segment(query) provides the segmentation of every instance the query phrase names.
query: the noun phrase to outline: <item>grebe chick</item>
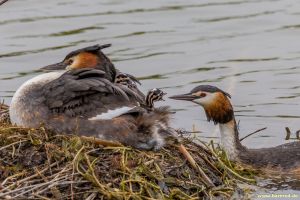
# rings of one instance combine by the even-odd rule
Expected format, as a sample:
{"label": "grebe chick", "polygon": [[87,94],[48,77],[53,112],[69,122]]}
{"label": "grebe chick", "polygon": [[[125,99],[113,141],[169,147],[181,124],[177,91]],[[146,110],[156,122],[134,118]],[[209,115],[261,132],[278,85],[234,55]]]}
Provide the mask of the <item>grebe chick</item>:
{"label": "grebe chick", "polygon": [[[117,69],[117,74],[116,76],[115,83],[118,84],[125,86],[135,93],[141,98],[139,99],[141,99],[145,100],[145,96],[143,92],[142,92],[138,89],[137,84],[141,85],[140,81],[135,77],[132,75],[125,73],[121,72],[118,70]],[[139,102],[142,104],[145,104],[145,102],[143,101]]]}
{"label": "grebe chick", "polygon": [[150,110],[154,110],[154,102],[162,101],[166,101],[162,98],[168,93],[163,92],[162,90],[157,88],[154,88],[149,91],[148,92],[146,98],[146,107]]}
{"label": "grebe chick", "polygon": [[[153,110],[154,108],[154,102],[162,101],[166,101],[162,98],[168,93],[163,92],[162,90],[157,88],[152,88],[154,89],[149,90],[145,98],[145,102],[141,105],[150,110]],[[114,81],[118,84],[121,84],[126,86],[131,89],[134,90],[137,88],[137,83],[141,85],[141,84],[138,79],[133,76],[129,74],[119,72],[116,77],[116,81]],[[141,93],[140,96],[144,95],[138,90],[134,91],[138,93],[140,92]]]}
{"label": "grebe chick", "polygon": [[300,142],[293,142],[269,148],[253,149],[249,149],[242,145],[239,139],[239,135],[233,109],[229,99],[231,96],[227,93],[216,87],[208,85],[201,85],[196,87],[190,92],[186,94],[171,96],[170,99],[191,101],[202,106],[206,114],[208,121],[212,121],[219,126],[221,137],[221,145],[229,157],[230,160],[265,170],[275,172],[279,170],[286,173],[297,174],[299,175],[300,171]]}
{"label": "grebe chick", "polygon": [[138,83],[140,85],[141,85],[140,81],[135,77],[129,74],[121,72],[118,72],[116,76],[115,83],[116,83],[120,84],[125,85],[130,88],[136,88]]}

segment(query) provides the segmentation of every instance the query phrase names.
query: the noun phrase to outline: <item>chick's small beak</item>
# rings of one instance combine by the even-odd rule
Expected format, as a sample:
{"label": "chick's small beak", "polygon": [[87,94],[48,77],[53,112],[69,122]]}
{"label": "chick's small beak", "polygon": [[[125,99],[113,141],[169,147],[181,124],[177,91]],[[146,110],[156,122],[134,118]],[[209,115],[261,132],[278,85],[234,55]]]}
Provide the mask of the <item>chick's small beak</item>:
{"label": "chick's small beak", "polygon": [[170,99],[181,100],[191,101],[197,98],[198,98],[198,97],[189,93],[188,94],[184,94],[171,96],[169,97]]}
{"label": "chick's small beak", "polygon": [[49,71],[62,70],[66,69],[67,65],[67,64],[63,62],[61,62],[53,64],[40,68],[42,70]]}
{"label": "chick's small beak", "polygon": [[168,93],[163,92],[162,97],[161,95],[161,100],[164,101],[165,101],[164,96]]}

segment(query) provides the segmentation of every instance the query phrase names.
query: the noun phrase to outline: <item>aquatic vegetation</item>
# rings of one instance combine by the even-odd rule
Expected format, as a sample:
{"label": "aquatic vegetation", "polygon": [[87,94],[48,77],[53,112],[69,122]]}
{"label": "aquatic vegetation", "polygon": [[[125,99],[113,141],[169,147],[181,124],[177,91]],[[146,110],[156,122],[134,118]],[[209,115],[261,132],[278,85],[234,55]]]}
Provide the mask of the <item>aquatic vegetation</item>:
{"label": "aquatic vegetation", "polygon": [[1,123],[0,128],[0,198],[38,198],[45,199],[50,198],[67,199],[182,199],[215,198],[227,199],[234,195],[245,195],[242,189],[237,186],[237,182],[253,182],[253,174],[229,161],[224,153],[214,147],[213,143],[209,144],[182,137],[178,139],[170,138],[166,147],[159,151],[142,151],[123,146],[117,143],[105,141],[94,138],[82,137],[74,135],[59,135],[41,128],[37,129],[31,129],[15,127],[7,123]]}
{"label": "aquatic vegetation", "polygon": [[0,198],[36,198],[47,199],[51,198],[62,199],[93,199],[97,198],[106,199],[184,199],[213,198],[228,199],[234,195],[243,196],[248,195],[238,186],[239,182],[254,183],[254,173],[229,161],[225,153],[215,146],[214,142],[206,143],[195,138],[179,136],[178,138],[168,138],[168,144],[161,150],[156,152],[150,151],[142,151],[121,145],[117,143],[84,136],[56,134],[41,127],[37,129],[32,129],[16,127],[10,124],[8,118],[8,106],[1,104],[0,117]]}

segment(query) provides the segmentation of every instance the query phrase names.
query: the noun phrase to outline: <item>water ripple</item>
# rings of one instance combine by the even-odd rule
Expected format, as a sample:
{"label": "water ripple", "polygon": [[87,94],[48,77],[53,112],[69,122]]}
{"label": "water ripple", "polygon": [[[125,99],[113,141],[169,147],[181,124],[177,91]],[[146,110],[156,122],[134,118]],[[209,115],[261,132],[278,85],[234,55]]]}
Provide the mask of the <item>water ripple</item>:
{"label": "water ripple", "polygon": [[270,57],[268,58],[245,58],[235,59],[221,60],[207,62],[210,64],[215,63],[220,63],[235,62],[255,62],[270,61],[278,60],[281,58],[277,57]]}
{"label": "water ripple", "polygon": [[28,35],[24,35],[12,37],[13,39],[22,38],[29,38],[46,37],[57,37],[73,35],[80,34],[85,32],[89,30],[100,30],[105,28],[103,27],[89,26],[91,27],[85,27],[77,29],[63,31],[55,33],[47,34]]}
{"label": "water ripple", "polygon": [[285,11],[281,9],[282,10],[268,11],[262,12],[251,14],[245,15],[231,16],[227,16],[215,18],[207,19],[199,19],[194,21],[197,22],[206,23],[211,22],[220,22],[229,20],[240,19],[244,19],[256,17],[261,16],[267,15],[271,15],[277,13]]}
{"label": "water ripple", "polygon": [[80,14],[65,15],[49,16],[34,17],[24,18],[9,20],[0,21],[0,25],[15,23],[22,23],[33,22],[42,20],[53,19],[63,19],[76,18],[89,17],[103,15],[116,15],[125,14],[140,13],[151,12],[164,11],[168,11],[179,10],[189,8],[204,7],[213,6],[232,5],[236,5],[250,3],[258,2],[260,0],[252,1],[248,0],[250,1],[237,1],[219,2],[215,2],[200,4],[179,5],[161,6],[163,7],[153,8],[141,8],[131,9],[123,11],[115,11],[99,12]]}

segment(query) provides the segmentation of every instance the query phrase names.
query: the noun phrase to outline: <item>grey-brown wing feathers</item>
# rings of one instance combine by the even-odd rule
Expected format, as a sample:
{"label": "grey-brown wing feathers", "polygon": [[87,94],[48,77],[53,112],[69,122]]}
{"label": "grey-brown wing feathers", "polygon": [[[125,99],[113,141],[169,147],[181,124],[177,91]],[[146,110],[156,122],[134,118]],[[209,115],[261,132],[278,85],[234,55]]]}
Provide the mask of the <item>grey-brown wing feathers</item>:
{"label": "grey-brown wing feathers", "polygon": [[134,95],[128,91],[123,89],[106,79],[103,71],[95,69],[89,69],[85,68],[85,69],[72,70],[65,73],[57,79],[43,86],[42,90],[42,94],[45,98],[45,103],[51,111],[65,114],[68,116],[72,117],[81,115],[87,117],[93,116],[111,109],[131,104],[129,97],[134,97]]}

